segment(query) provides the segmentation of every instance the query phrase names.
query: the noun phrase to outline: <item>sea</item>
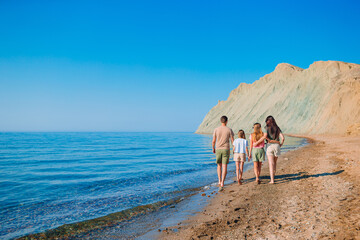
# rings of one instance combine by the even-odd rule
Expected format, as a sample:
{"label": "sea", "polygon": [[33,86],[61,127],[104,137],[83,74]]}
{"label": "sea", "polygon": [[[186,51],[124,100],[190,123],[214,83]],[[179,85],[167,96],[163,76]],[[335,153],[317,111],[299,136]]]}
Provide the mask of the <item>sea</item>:
{"label": "sea", "polygon": [[[0,140],[0,239],[14,239],[30,234],[38,233],[67,224],[72,224],[99,218],[112,214],[136,209],[140,206],[167,206],[161,203],[180,201],[208,186],[216,186],[217,178],[215,156],[212,152],[211,145],[212,136],[191,133],[171,132],[161,133],[117,132],[1,132]],[[306,139],[287,136],[282,151],[284,152],[296,149],[307,144]],[[235,176],[235,163],[231,160],[229,166],[228,180]],[[250,168],[252,163],[246,163],[246,168]],[[147,230],[152,230],[158,226],[153,226]],[[148,231],[141,228],[142,233]]]}

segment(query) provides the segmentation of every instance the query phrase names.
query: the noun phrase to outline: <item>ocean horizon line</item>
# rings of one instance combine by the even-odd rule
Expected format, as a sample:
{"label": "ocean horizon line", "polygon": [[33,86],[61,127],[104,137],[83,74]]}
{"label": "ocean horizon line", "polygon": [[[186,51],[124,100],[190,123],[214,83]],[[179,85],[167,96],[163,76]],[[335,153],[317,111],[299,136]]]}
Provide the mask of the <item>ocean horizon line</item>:
{"label": "ocean horizon line", "polygon": [[195,131],[0,131],[0,133],[195,133]]}

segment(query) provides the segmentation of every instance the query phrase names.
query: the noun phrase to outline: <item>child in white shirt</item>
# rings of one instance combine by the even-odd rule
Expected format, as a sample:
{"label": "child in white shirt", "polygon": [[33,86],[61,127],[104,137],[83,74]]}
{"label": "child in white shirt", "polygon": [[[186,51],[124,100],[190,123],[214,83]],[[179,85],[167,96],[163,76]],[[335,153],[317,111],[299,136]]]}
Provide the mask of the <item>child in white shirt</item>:
{"label": "child in white shirt", "polygon": [[[240,185],[242,184],[241,180],[242,180],[243,169],[244,163],[246,160],[246,156],[248,156],[249,155],[248,148],[247,139],[246,141],[245,133],[243,130],[239,130],[238,135],[239,138],[235,139],[233,143],[233,146],[234,160],[236,164],[236,172],[238,184]],[[239,173],[240,171],[240,175]]]}

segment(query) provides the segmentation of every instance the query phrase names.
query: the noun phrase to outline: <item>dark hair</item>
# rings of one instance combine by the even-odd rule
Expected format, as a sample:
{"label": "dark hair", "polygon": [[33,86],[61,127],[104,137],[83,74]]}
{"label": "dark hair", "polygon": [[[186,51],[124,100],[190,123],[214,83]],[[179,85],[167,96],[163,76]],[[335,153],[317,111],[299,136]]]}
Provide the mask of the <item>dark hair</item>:
{"label": "dark hair", "polygon": [[273,116],[272,117],[271,115],[267,117],[265,121],[267,130],[271,135],[275,136],[275,139],[279,137],[281,131],[276,122]]}
{"label": "dark hair", "polygon": [[261,128],[261,124],[257,122],[253,124],[253,129],[255,125],[260,125]]}
{"label": "dark hair", "polygon": [[227,116],[222,116],[220,119],[221,123],[226,123],[228,120]]}
{"label": "dark hair", "polygon": [[244,130],[243,131],[242,129],[238,131],[238,134],[240,138],[246,139],[245,133]]}

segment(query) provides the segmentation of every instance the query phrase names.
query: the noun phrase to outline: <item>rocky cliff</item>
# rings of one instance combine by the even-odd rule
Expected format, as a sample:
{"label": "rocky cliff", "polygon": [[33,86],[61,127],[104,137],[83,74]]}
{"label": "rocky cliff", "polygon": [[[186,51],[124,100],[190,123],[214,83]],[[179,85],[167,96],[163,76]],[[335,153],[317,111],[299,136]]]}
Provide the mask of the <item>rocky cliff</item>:
{"label": "rocky cliff", "polygon": [[304,69],[285,63],[280,63],[272,73],[268,74],[251,84],[242,83],[232,91],[226,101],[221,101],[209,111],[195,133],[212,133],[213,129],[220,125],[219,120],[222,115],[228,116],[229,120],[228,125],[236,132],[240,129],[244,129],[248,134],[254,122],[260,122],[263,126],[266,116],[273,115],[283,132],[291,134],[360,134],[360,65],[336,61],[318,61],[310,65],[308,69]]}

